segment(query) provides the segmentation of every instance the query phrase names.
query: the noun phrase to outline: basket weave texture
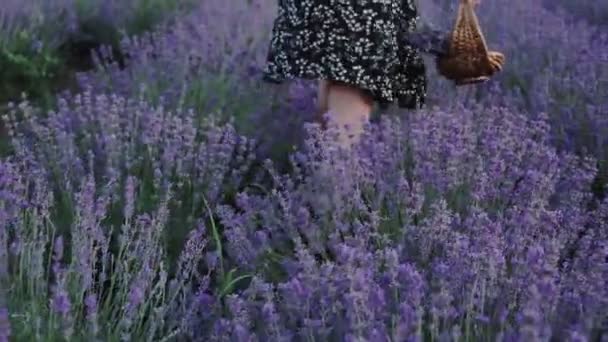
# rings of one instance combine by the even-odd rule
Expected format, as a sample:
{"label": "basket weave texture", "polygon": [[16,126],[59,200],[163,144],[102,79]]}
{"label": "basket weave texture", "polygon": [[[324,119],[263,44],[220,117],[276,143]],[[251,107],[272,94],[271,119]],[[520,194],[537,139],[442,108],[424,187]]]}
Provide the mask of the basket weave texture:
{"label": "basket weave texture", "polygon": [[502,53],[494,51],[488,51],[487,46],[474,10],[474,0],[460,0],[456,22],[450,38],[448,53],[437,60],[437,68],[440,74],[453,81],[458,85],[477,83],[489,80],[491,76],[503,69],[505,58]]}

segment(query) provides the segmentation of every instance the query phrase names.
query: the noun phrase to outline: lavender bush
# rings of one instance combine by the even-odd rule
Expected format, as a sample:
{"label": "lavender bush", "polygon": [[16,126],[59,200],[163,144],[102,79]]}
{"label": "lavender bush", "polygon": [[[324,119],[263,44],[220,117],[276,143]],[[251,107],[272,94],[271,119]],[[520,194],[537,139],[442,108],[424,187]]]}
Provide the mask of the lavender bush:
{"label": "lavender bush", "polygon": [[[103,49],[97,62],[98,72],[80,74],[80,83],[82,87],[105,92],[109,91],[128,96],[138,96],[143,93],[147,100],[154,102],[162,101],[163,105],[173,108],[177,107],[194,108],[202,112],[223,111],[229,116],[246,121],[246,114],[268,106],[269,86],[261,84],[253,75],[257,76],[264,59],[268,35],[270,31],[269,23],[275,13],[275,4],[265,0],[245,1],[236,8],[218,0],[203,1],[196,10],[175,24],[140,36],[128,37],[123,40],[120,48],[129,56],[124,69],[110,51]],[[225,25],[229,22],[238,22],[240,25]]]}
{"label": "lavender bush", "polygon": [[568,1],[560,1],[554,2],[546,1],[545,5],[550,8],[555,9],[560,7],[563,12],[574,20],[583,20],[598,25],[604,26],[608,25],[608,6],[605,2],[591,1],[581,1],[575,4]]}
{"label": "lavender bush", "polygon": [[[204,204],[213,205],[220,201],[226,202],[246,176],[253,159],[249,140],[236,134],[230,126],[217,126],[210,119],[198,123],[192,112],[173,113],[138,102],[114,96],[95,96],[85,93],[69,99],[60,99],[58,110],[43,116],[25,102],[13,109],[6,119],[13,142],[14,155],[3,163],[2,249],[8,256],[10,306],[15,308],[13,330],[16,339],[65,338],[98,338],[105,340],[156,337],[169,334],[181,324],[177,306],[186,306],[185,298],[193,289],[192,278],[209,236],[200,215],[206,211]],[[184,239],[189,236],[184,251],[177,255]],[[157,319],[170,320],[165,327]]]}
{"label": "lavender bush", "polygon": [[195,1],[189,0],[170,1],[162,0],[97,1],[87,0],[57,0],[51,1],[29,0],[23,1],[5,0],[0,9],[0,76],[3,81],[0,87],[0,103],[19,100],[22,92],[37,100],[45,100],[49,106],[54,92],[74,85],[72,70],[86,70],[92,67],[91,50],[102,45],[112,46],[116,49],[122,34],[138,34],[152,28],[159,23],[173,20],[177,14],[183,13],[191,8]]}
{"label": "lavender bush", "polygon": [[[580,153],[590,153],[606,161],[607,131],[606,121],[608,86],[606,82],[608,69],[608,37],[603,29],[583,22],[569,22],[561,12],[544,9],[542,1],[509,1],[508,3],[482,4],[477,9],[481,24],[491,49],[499,50],[507,55],[508,61],[503,72],[492,82],[465,93],[452,90],[440,77],[431,77],[433,94],[442,95],[436,100],[439,105],[458,104],[465,101],[499,104],[527,112],[534,118],[541,112],[549,113],[552,132],[552,140],[556,147]],[[439,27],[449,28],[453,23],[455,8],[451,2],[441,1],[421,4],[425,18]]]}
{"label": "lavender bush", "polygon": [[51,2],[38,0],[28,0],[24,1],[6,0],[0,10],[0,25],[2,29],[0,36],[0,43],[6,44],[22,32],[31,32],[41,35],[38,39],[44,39],[44,43],[56,47],[67,35],[75,33],[79,29],[79,25],[95,18],[108,23],[110,28],[117,29],[125,29],[130,33],[134,33],[151,28],[156,24],[188,8],[194,3],[190,0],[169,1],[163,0],[134,0],[122,1],[110,0],[106,1],[84,0],[56,0]]}
{"label": "lavender bush", "polygon": [[[390,111],[370,124],[360,145],[350,152],[334,147],[335,130],[323,131],[314,125],[298,130],[314,111],[314,84],[299,81],[278,91],[258,81],[276,4],[267,0],[251,0],[232,7],[219,0],[205,0],[195,12],[148,34],[124,38],[125,65],[106,47],[97,58],[97,70],[80,74],[81,93],[60,95],[50,112],[25,101],[10,105],[3,118],[10,140],[11,154],[0,161],[0,340],[183,341],[601,341],[608,339],[608,200],[591,193],[608,191],[598,179],[599,163],[606,160],[607,113],[606,58],[608,37],[591,23],[573,21],[557,8],[544,8],[541,0],[482,3],[478,10],[489,41],[508,56],[508,68],[490,84],[455,90],[430,70],[431,90],[427,109],[400,113]],[[424,18],[447,29],[452,1],[421,2]],[[94,13],[102,7],[80,7],[81,13]]]}
{"label": "lavender bush", "polygon": [[262,171],[245,176],[254,161],[247,138],[235,136],[234,129],[207,121],[198,122],[193,112],[173,112],[116,96],[83,94],[59,102],[59,109],[43,117],[25,102],[14,109],[8,119],[16,154],[2,163],[3,254],[8,256],[8,305],[11,319],[10,334],[18,339],[92,339],[297,340],[365,340],[384,341],[497,338],[503,340],[598,339],[604,331],[606,298],[608,202],[597,202],[588,190],[595,172],[594,161],[555,151],[549,144],[547,117],[535,121],[504,108],[462,108],[457,111],[430,110],[414,114],[407,121],[385,118],[370,128],[361,146],[351,153],[332,148],[332,131],[323,133],[312,125],[303,151],[292,154],[292,171],[283,175],[267,160]]}
{"label": "lavender bush", "polygon": [[[582,22],[568,21],[562,11],[545,9],[541,0],[529,1],[518,1],[484,3],[478,7],[479,16],[491,47],[505,53],[508,60],[504,71],[491,82],[471,89],[457,89],[437,75],[433,67],[429,67],[430,91],[428,104],[446,107],[479,103],[502,105],[527,113],[533,118],[542,113],[549,113],[553,146],[583,155],[589,153],[601,160],[608,160],[607,151],[608,122],[606,118],[608,91],[608,38],[602,28]],[[132,58],[124,70],[108,55],[98,63],[98,71],[80,76],[80,85],[102,91],[116,91],[127,96],[137,96],[144,89],[151,101],[162,99],[166,105],[196,108],[202,112],[214,111],[219,108],[229,116],[235,113],[238,126],[251,127],[260,121],[249,120],[251,112],[268,112],[268,103],[272,101],[273,88],[260,83],[260,68],[264,62],[273,17],[276,10],[274,1],[260,0],[242,3],[237,9],[220,1],[212,0],[203,3],[199,9],[176,25],[145,36],[124,40],[123,48]],[[453,1],[420,2],[421,19],[441,28],[449,30],[455,17],[455,7]],[[267,115],[270,119],[280,114],[280,110]],[[274,136],[262,132],[259,136]],[[227,25],[238,21],[240,25]],[[243,101],[231,101],[238,97]]]}

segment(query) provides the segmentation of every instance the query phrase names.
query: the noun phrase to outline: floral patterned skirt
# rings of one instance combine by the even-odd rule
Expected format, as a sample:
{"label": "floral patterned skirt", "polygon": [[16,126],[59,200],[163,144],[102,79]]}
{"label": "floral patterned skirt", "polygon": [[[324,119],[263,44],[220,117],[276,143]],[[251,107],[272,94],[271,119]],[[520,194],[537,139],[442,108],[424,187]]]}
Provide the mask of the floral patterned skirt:
{"label": "floral patterned skirt", "polygon": [[281,83],[288,79],[326,79],[353,85],[369,93],[383,107],[395,101],[402,108],[419,108],[423,105],[426,94],[426,72],[424,62],[418,49],[407,43],[406,36],[408,32],[416,29],[417,11],[413,0],[279,0],[278,14],[275,20],[263,79],[268,82]]}

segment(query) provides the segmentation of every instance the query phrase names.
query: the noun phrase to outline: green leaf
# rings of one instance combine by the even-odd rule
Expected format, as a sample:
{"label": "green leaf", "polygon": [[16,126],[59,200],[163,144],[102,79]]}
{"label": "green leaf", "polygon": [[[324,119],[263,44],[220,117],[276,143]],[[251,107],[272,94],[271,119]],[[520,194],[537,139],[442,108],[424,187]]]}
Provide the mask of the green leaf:
{"label": "green leaf", "polygon": [[220,268],[221,276],[223,279],[224,275],[223,254],[223,251],[220,237],[219,232],[215,224],[212,211],[207,201],[203,195],[203,201],[209,214],[213,237],[216,244],[218,250],[217,250],[220,261]]}
{"label": "green leaf", "polygon": [[248,275],[242,275],[230,281],[227,285],[223,286],[223,287],[219,294],[220,298],[225,296],[226,295],[231,293],[236,284],[240,281],[248,278],[252,278],[252,275],[246,274]]}

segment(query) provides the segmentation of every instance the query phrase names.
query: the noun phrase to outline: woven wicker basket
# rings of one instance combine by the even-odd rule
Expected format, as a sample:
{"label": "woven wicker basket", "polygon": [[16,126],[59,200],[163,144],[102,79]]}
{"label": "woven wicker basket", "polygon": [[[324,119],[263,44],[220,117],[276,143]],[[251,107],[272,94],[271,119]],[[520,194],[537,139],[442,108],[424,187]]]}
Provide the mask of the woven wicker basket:
{"label": "woven wicker basket", "polygon": [[498,52],[492,51],[488,51],[484,36],[481,31],[477,17],[474,11],[474,7],[473,0],[460,0],[457,19],[451,37],[449,49],[447,55],[437,60],[437,67],[440,73],[445,77],[453,81],[458,85],[477,83],[486,81],[494,74],[502,70],[505,59],[504,55]]}

